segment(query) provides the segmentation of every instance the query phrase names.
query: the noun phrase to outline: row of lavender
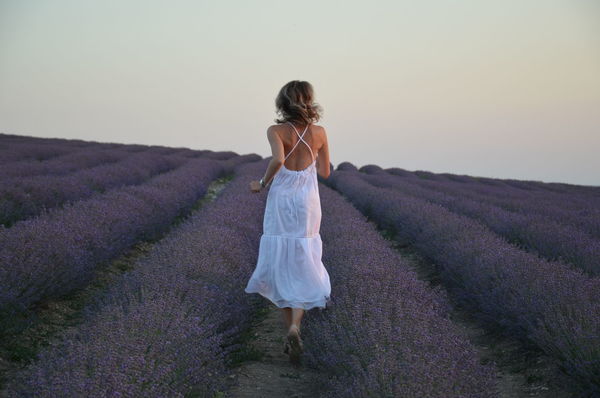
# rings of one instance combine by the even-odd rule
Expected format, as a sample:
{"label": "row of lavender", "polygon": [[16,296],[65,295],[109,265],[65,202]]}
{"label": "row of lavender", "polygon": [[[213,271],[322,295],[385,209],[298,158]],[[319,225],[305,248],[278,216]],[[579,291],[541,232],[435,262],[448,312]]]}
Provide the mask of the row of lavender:
{"label": "row of lavender", "polygon": [[[539,182],[532,186],[530,181],[509,180],[483,177],[456,176],[452,178],[433,173],[420,171],[410,171],[396,167],[390,167],[382,171],[406,178],[425,187],[437,185],[439,183],[450,185],[458,188],[463,187],[468,191],[483,195],[490,199],[499,199],[499,204],[518,210],[523,206],[522,210],[534,213],[538,211],[533,204],[539,204],[560,214],[564,211],[570,217],[582,216],[582,209],[600,210],[600,187],[564,184],[569,188],[557,189],[549,188],[553,184]],[[376,170],[382,170],[378,165],[366,165],[361,167],[359,171]],[[344,162],[352,167],[351,163]]]}
{"label": "row of lavender", "polygon": [[177,216],[187,211],[206,191],[208,184],[224,172],[224,166],[218,161],[207,159],[191,159],[183,165],[169,172],[161,174],[138,186],[129,186],[94,195],[87,199],[71,203],[62,208],[56,208],[35,218],[18,222],[10,228],[0,227],[0,311],[4,316],[23,311],[39,300],[68,293],[87,284],[97,267],[119,255],[139,240],[155,238],[170,225]]}
{"label": "row of lavender", "polygon": [[480,177],[465,175],[460,175],[449,173],[435,173],[427,171],[419,170],[413,172],[395,167],[385,169],[392,173],[409,174],[424,180],[443,182],[453,181],[463,183],[469,183],[473,185],[485,185],[498,187],[504,190],[514,188],[518,191],[525,193],[546,195],[551,194],[566,194],[570,196],[576,195],[577,196],[600,199],[600,186],[587,186],[574,184],[536,181],[485,177]]}
{"label": "row of lavender", "polygon": [[40,138],[14,135],[0,134],[0,166],[12,162],[25,160],[38,161],[42,161],[69,154],[84,149],[109,149],[114,148],[115,144],[108,144],[78,140],[73,140],[50,138]]}
{"label": "row of lavender", "polygon": [[[454,186],[461,187],[466,187],[473,191],[486,196],[491,199],[496,198],[500,199],[500,203],[521,207],[525,207],[529,210],[535,210],[535,206],[531,206],[532,202],[538,201],[546,207],[551,207],[553,211],[561,208],[556,204],[561,204],[564,209],[577,213],[579,211],[589,208],[590,203],[596,206],[600,205],[600,187],[587,186],[568,184],[562,189],[551,189],[553,184],[540,182],[534,185],[535,189],[531,186],[532,182],[527,182],[519,181],[519,186],[501,179],[491,182],[492,179],[486,179],[483,183],[479,182],[475,183],[466,183],[463,181],[454,181],[451,179],[447,181],[430,181],[433,182],[459,182]],[[504,203],[503,198],[508,198],[511,202]],[[419,179],[422,181],[429,181],[426,179]]]}
{"label": "row of lavender", "polygon": [[[596,237],[600,237],[600,228],[598,224],[600,220],[600,201],[595,199],[593,195],[583,195],[576,192],[556,193],[539,190],[531,191],[515,188],[505,184],[483,184],[478,182],[445,180],[433,180],[420,178],[413,173],[397,168],[384,169],[389,174],[403,177],[404,181],[416,184],[424,188],[439,190],[453,194],[457,193],[475,200],[481,200],[509,211],[546,216],[550,216],[561,223],[574,226]],[[371,172],[383,171],[378,166],[368,165],[360,168],[360,171]],[[348,162],[345,167],[353,167]],[[591,189],[594,187],[582,187]],[[600,188],[596,188],[600,193]]]}
{"label": "row of lavender", "polygon": [[476,220],[454,213],[441,206],[396,190],[377,187],[367,183],[373,176],[350,170],[343,171],[338,168],[326,182],[350,199],[353,204],[383,227],[395,231],[398,240],[409,243],[438,266],[442,282],[458,300],[469,306],[486,322],[536,345],[560,362],[565,372],[580,381],[581,387],[596,394],[600,393],[600,285],[600,278],[591,278],[578,269],[571,269],[563,264],[546,260],[516,247]]}
{"label": "row of lavender", "polygon": [[68,160],[70,156],[82,153],[87,153],[101,151],[109,152],[116,151],[122,151],[132,153],[143,151],[149,151],[156,154],[169,154],[191,152],[197,152],[186,148],[176,148],[160,146],[153,146],[134,144],[103,143],[92,141],[75,140],[58,138],[46,138],[0,134],[0,165],[4,167],[13,163],[24,164],[36,164],[48,162],[51,166],[54,161]]}
{"label": "row of lavender", "polygon": [[[539,189],[529,190],[514,187],[499,180],[495,183],[436,178],[437,179],[423,178],[419,177],[416,173],[397,168],[382,169],[375,165],[365,165],[358,170],[370,173],[384,171],[389,174],[401,177],[403,181],[414,184],[426,189],[440,190],[450,194],[459,194],[471,199],[480,200],[513,212],[549,217],[563,224],[575,226],[592,235],[600,238],[600,228],[598,224],[600,220],[600,188],[577,186],[573,186],[598,190],[597,195],[580,193],[575,190],[559,193]],[[344,167],[350,169],[355,167],[345,161]]]}
{"label": "row of lavender", "polygon": [[128,144],[102,142],[77,139],[55,138],[29,136],[0,133],[0,153],[4,156],[10,157],[13,160],[21,160],[28,158],[41,160],[50,159],[54,157],[84,149],[117,149],[126,150],[132,152],[150,150],[156,151],[156,153],[166,154],[183,149],[179,148],[156,145]]}
{"label": "row of lavender", "polygon": [[[118,162],[136,153],[143,152],[147,154],[162,155],[175,155],[188,158],[200,157],[218,160],[226,160],[239,155],[234,152],[228,151],[216,152],[208,150],[193,150],[186,148],[175,148],[158,146],[111,144],[109,148],[105,144],[86,147],[76,150],[67,150],[45,160],[36,160],[34,154],[46,146],[38,144],[19,144],[0,148],[0,158],[9,156],[12,160],[1,165],[0,180],[37,176],[63,175],[111,162]],[[60,148],[59,144],[54,146]]]}
{"label": "row of lavender", "polygon": [[404,260],[365,218],[362,214],[336,192],[325,186],[320,186],[323,216],[321,229],[324,245],[323,262],[330,273],[332,288],[332,304],[324,311],[307,313],[303,328],[307,358],[311,365],[323,370],[327,397],[498,397],[494,364],[481,365],[476,351],[467,338],[448,318],[450,304],[443,290],[430,288],[426,282],[420,281]]}
{"label": "row of lavender", "polygon": [[266,162],[253,162],[236,168],[236,176],[214,202],[208,203],[155,245],[147,255],[137,261],[133,269],[125,274],[92,304],[85,308],[83,321],[77,328],[66,332],[57,344],[43,350],[38,359],[13,379],[6,389],[9,396],[103,397],[107,396],[158,397],[210,396],[224,389],[229,372],[228,355],[239,348],[234,340],[240,331],[248,327],[254,309],[248,296],[243,291],[243,285],[255,264],[262,225],[263,196],[249,193],[248,182],[264,171]]}
{"label": "row of lavender", "polygon": [[[24,143],[29,144],[34,143],[38,143],[43,145],[48,144],[62,144],[68,146],[81,148],[101,144],[96,141],[89,141],[78,139],[55,138],[43,137],[38,137],[23,135],[0,133],[0,149],[4,149],[6,146]],[[113,144],[101,143],[105,145],[115,145]]]}
{"label": "row of lavender", "polygon": [[0,176],[0,180],[8,180],[33,176],[37,176],[64,175],[84,169],[104,164],[113,163],[120,161],[132,155],[132,153],[124,150],[87,148],[82,150],[70,152],[64,155],[42,161],[27,159],[26,157],[2,165],[2,173]]}
{"label": "row of lavender", "polygon": [[[492,230],[515,244],[520,245],[551,260],[560,260],[574,265],[593,275],[600,275],[600,239],[583,230],[578,223],[579,217],[570,218],[571,224],[565,224],[566,219],[560,219],[552,207],[544,207],[537,201],[527,203],[538,208],[537,212],[533,214],[525,209],[518,211],[508,210],[496,204],[487,196],[479,195],[467,187],[456,187],[454,183],[440,181],[434,182],[421,182],[389,174],[375,166],[360,169],[370,175],[368,182],[378,187],[389,188],[442,205],[452,211],[479,220]],[[600,210],[596,217],[587,217],[581,220],[595,230],[596,234],[600,237]],[[348,170],[351,166],[345,165],[342,169]],[[504,203],[510,203],[510,199],[504,199]],[[593,225],[594,219],[598,224]]]}
{"label": "row of lavender", "polygon": [[8,227],[17,221],[37,215],[48,209],[58,207],[66,203],[74,202],[91,196],[97,192],[102,192],[128,185],[137,185],[157,174],[163,173],[183,165],[188,159],[183,157],[158,155],[143,152],[128,155],[116,162],[105,162],[95,167],[87,168],[65,175],[48,175],[0,180],[0,223]]}

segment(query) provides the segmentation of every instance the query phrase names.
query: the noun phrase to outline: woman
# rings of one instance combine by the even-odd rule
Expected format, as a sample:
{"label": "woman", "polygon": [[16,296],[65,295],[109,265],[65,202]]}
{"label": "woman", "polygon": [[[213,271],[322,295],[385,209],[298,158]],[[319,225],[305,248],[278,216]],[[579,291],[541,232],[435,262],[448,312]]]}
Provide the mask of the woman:
{"label": "woman", "polygon": [[284,341],[284,352],[289,354],[292,362],[298,361],[303,348],[300,332],[300,324],[304,311],[316,307],[325,308],[330,298],[331,287],[328,273],[321,260],[322,244],[320,234],[321,208],[318,188],[317,171],[324,179],[330,176],[329,150],[325,128],[311,124],[320,119],[321,107],[313,102],[313,88],[309,82],[293,80],[282,87],[275,101],[277,112],[282,118],[274,120],[279,124],[269,126],[267,133],[272,152],[272,156],[262,180],[249,182],[251,191],[258,192],[269,184],[257,265],[245,289],[246,293],[259,293],[282,309],[287,331]]}

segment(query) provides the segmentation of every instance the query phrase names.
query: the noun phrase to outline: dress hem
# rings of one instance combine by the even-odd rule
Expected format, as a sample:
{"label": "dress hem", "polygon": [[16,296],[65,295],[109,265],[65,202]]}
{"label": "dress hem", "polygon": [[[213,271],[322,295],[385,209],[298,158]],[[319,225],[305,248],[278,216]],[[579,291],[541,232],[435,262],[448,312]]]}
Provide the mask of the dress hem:
{"label": "dress hem", "polygon": [[270,238],[277,238],[298,239],[311,239],[320,238],[320,233],[312,234],[314,235],[302,236],[293,236],[278,234],[271,234],[263,233],[262,232],[261,237]]}
{"label": "dress hem", "polygon": [[287,307],[294,308],[302,308],[305,310],[314,309],[312,308],[327,309],[327,304],[330,300],[330,296],[327,296],[322,299],[316,301],[308,302],[304,302],[292,301],[281,299],[282,300],[277,300],[259,291],[255,290],[251,290],[245,289],[245,293],[257,293],[269,300],[275,305],[279,308],[283,308]]}

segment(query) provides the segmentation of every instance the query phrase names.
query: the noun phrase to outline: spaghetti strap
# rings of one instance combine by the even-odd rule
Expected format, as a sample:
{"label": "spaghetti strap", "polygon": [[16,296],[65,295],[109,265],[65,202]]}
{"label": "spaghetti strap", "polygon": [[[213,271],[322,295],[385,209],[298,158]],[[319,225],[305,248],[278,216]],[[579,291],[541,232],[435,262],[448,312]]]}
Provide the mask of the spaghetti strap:
{"label": "spaghetti strap", "polygon": [[299,139],[284,159],[284,161],[288,158],[290,154],[294,151],[296,147],[299,143],[301,141],[307,146],[311,153],[311,158],[314,163],[314,155],[312,149],[308,143],[303,139],[303,137],[307,131],[308,127],[309,127],[310,123],[307,124],[305,129],[302,134],[303,135],[300,135],[295,127],[292,123],[288,121],[287,123],[289,123],[293,128],[297,135],[298,135]]}

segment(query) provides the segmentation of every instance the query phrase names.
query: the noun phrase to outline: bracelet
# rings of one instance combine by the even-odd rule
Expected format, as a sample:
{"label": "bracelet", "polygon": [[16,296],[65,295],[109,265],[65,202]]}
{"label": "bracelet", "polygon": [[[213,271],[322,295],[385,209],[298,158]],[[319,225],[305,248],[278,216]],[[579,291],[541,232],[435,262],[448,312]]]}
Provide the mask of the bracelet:
{"label": "bracelet", "polygon": [[267,185],[264,183],[264,179],[262,177],[259,182],[262,188],[263,188]]}

